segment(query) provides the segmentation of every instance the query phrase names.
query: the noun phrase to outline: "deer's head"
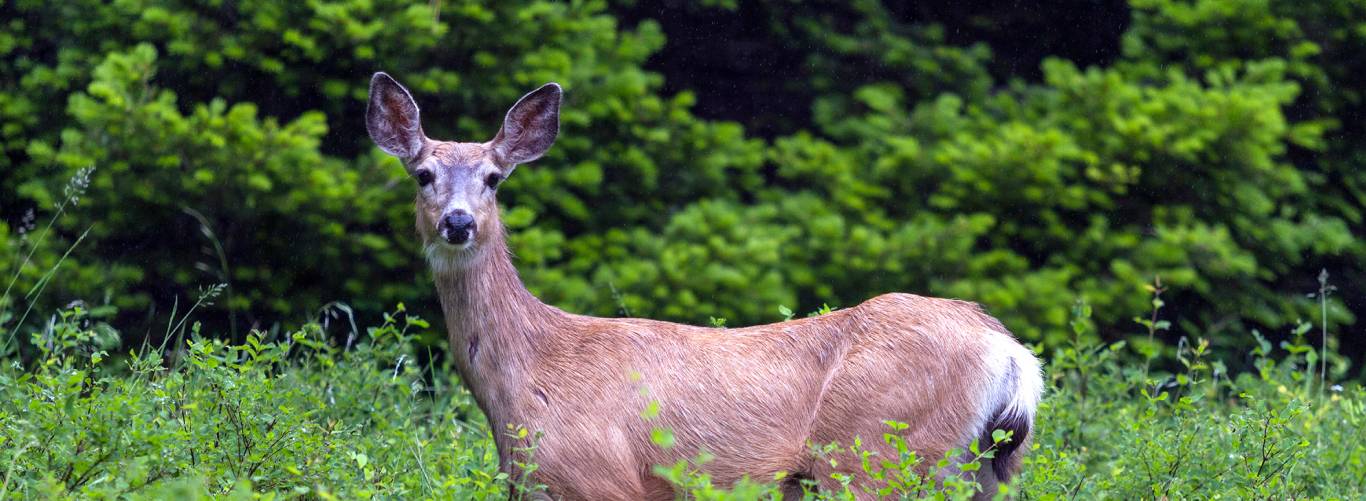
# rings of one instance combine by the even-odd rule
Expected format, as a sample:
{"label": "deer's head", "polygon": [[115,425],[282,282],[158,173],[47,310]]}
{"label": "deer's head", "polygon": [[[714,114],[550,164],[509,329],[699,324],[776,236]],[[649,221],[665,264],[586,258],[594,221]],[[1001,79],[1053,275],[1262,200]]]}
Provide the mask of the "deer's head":
{"label": "deer's head", "polygon": [[365,123],[370,136],[383,151],[400,159],[417,186],[417,227],[429,257],[435,266],[460,266],[479,254],[484,246],[501,231],[496,200],[497,188],[513,171],[517,165],[538,159],[551,147],[558,134],[561,87],[554,83],[549,83],[525,95],[509,110],[499,131],[491,141],[476,143],[432,140],[424,135],[421,125],[418,106],[408,91],[387,74],[380,72],[372,77]]}

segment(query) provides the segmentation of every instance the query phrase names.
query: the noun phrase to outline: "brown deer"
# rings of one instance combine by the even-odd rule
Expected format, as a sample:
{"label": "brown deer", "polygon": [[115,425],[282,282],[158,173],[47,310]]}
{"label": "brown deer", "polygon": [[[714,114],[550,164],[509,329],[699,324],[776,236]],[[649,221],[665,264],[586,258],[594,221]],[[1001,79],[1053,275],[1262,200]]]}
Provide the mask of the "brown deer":
{"label": "brown deer", "polygon": [[[818,456],[811,447],[835,442],[847,446],[860,436],[864,449],[896,455],[882,439],[888,419],[910,425],[901,432],[926,465],[980,438],[989,447],[993,429],[1013,433],[976,476],[987,494],[1017,471],[1043,386],[1039,363],[1004,327],[974,303],[889,293],[852,307],[815,317],[746,328],[714,329],[637,318],[598,318],[568,313],[543,303],[525,289],[510,258],[496,199],[497,188],[519,165],[541,158],[558,136],[562,88],[551,82],[522,97],[507,113],[500,131],[487,143],[435,141],[424,136],[416,103],[405,88],[385,73],[374,74],[366,116],[367,132],[382,150],[400,159],[417,184],[416,224],[438,288],[455,365],[492,427],[502,470],[517,478],[514,463],[533,439],[502,432],[507,424],[538,432],[531,481],[545,485],[551,498],[594,500],[673,499],[671,484],[653,475],[652,465],[671,464],[707,451],[714,459],[697,467],[723,486],[747,476],[764,481],[786,471],[785,491],[800,493],[799,479],[813,479],[822,490],[836,488],[832,473],[852,475],[858,497],[872,497],[857,486],[867,480],[856,458]],[[650,441],[654,428],[671,429],[675,446],[663,449]],[[658,402],[658,414],[648,421],[641,416],[651,401]]]}

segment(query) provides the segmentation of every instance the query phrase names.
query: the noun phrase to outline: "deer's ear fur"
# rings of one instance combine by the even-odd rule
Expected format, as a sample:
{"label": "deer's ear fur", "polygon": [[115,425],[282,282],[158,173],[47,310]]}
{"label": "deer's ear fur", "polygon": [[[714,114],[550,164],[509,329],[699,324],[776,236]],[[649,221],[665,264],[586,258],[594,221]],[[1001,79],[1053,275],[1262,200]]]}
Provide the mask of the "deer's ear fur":
{"label": "deer's ear fur", "polygon": [[421,127],[419,109],[415,101],[407,90],[390,76],[383,72],[376,72],[372,78],[366,112],[366,126],[371,139],[386,153],[407,161],[414,159],[421,151],[426,139]]}
{"label": "deer's ear fur", "polygon": [[490,143],[499,160],[508,170],[516,165],[536,160],[546,153],[553,144],[559,132],[559,111],[562,98],[562,89],[557,83],[548,83],[525,95],[508,111],[501,129]]}

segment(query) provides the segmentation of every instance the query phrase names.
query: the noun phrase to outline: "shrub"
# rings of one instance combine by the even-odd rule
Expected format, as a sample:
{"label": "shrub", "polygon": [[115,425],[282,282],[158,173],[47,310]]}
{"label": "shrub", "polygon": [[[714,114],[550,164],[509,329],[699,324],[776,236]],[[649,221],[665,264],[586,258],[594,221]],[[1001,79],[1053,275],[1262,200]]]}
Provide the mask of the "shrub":
{"label": "shrub", "polygon": [[[326,315],[294,332],[272,334],[252,331],[240,345],[205,336],[188,312],[167,328],[173,341],[124,354],[116,352],[118,332],[80,306],[58,312],[55,321],[28,341],[41,353],[29,364],[12,361],[0,369],[0,449],[6,458],[0,494],[55,498],[82,497],[246,496],[251,493],[332,498],[380,497],[482,499],[506,497],[508,484],[527,480],[498,473],[492,431],[450,369],[421,365],[415,336],[430,326],[400,307],[380,325],[360,333]],[[1085,331],[1090,308],[1077,308],[1075,337],[1047,349],[1049,389],[1040,410],[1023,473],[1008,489],[1020,497],[1116,498],[1232,496],[1322,498],[1366,491],[1366,482],[1358,473],[1366,463],[1366,449],[1357,438],[1366,425],[1366,390],[1359,385],[1322,387],[1313,376],[1303,329],[1279,350],[1254,332],[1256,372],[1231,375],[1202,339],[1187,343],[1171,357],[1180,369],[1168,373],[1123,360],[1124,343],[1096,344]],[[970,480],[933,473],[950,465],[949,459],[916,457],[897,432],[907,425],[890,421],[885,437],[863,437],[903,445],[897,458],[866,454],[858,444],[812,444],[813,452],[850,447],[875,479],[880,497],[968,499],[977,487]],[[694,499],[767,499],[779,497],[773,479],[753,479],[733,486],[715,485],[695,468],[703,458],[657,467],[655,472]],[[809,499],[852,499],[847,491],[806,494]],[[990,457],[990,445],[973,445],[980,458]],[[669,445],[669,430],[658,431],[656,444]],[[199,300],[210,302],[219,291],[209,290]],[[522,427],[510,433],[535,433]]]}
{"label": "shrub", "polygon": [[[1182,332],[1208,337],[1218,353],[1234,353],[1252,346],[1240,332],[1271,329],[1314,315],[1313,270],[1329,269],[1345,289],[1330,300],[1326,321],[1354,322],[1363,260],[1356,124],[1361,8],[1345,0],[1300,9],[1295,2],[1137,2],[1122,54],[1104,68],[1046,59],[1036,80],[993,81],[989,46],[953,46],[941,28],[904,22],[895,7],[864,1],[822,17],[819,8],[760,2],[751,8],[774,21],[768,31],[804,48],[811,71],[841,79],[815,78],[790,133],[758,140],[741,125],[697,118],[688,91],[664,97],[662,78],[642,67],[666,42],[658,24],[645,19],[625,28],[614,17],[628,7],[604,3],[521,2],[434,4],[356,1],[324,3],[234,3],[211,9],[169,1],[4,4],[11,21],[0,25],[0,127],[5,130],[0,206],[11,234],[30,209],[42,220],[73,171],[96,166],[81,217],[60,219],[50,249],[38,252],[19,286],[27,291],[88,228],[81,251],[71,255],[33,309],[46,312],[75,300],[115,308],[124,332],[142,332],[167,318],[175,300],[210,282],[229,285],[204,322],[239,341],[249,329],[297,326],[322,304],[344,301],[366,322],[400,300],[433,317],[435,303],[410,227],[410,185],[393,161],[373,151],[361,130],[366,74],[380,68],[396,74],[415,91],[433,138],[474,140],[490,137],[508,103],[544,80],[559,80],[567,90],[561,140],[546,159],[520,169],[502,192],[511,243],[528,286],[547,301],[579,313],[638,315],[700,323],[714,313],[740,326],[774,320],[773,305],[848,307],[883,291],[908,291],[981,301],[1026,340],[1059,342],[1068,325],[1067,305],[1079,294],[1098,307],[1095,324],[1110,342],[1129,336],[1128,312],[1143,308],[1135,287],[1159,277],[1174,287],[1172,321]],[[1362,345],[1349,338],[1343,350],[1358,358]],[[724,1],[696,9],[736,8]]]}

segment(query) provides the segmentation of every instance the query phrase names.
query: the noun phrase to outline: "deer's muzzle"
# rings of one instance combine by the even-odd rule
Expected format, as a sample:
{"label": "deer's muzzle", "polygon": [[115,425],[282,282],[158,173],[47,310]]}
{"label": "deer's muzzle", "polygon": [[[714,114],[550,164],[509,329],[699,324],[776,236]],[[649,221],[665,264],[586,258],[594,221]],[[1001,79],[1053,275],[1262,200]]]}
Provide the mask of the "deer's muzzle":
{"label": "deer's muzzle", "polygon": [[463,210],[456,210],[444,217],[441,222],[440,228],[442,236],[448,243],[455,245],[462,245],[473,240],[475,235],[477,225],[472,215]]}

